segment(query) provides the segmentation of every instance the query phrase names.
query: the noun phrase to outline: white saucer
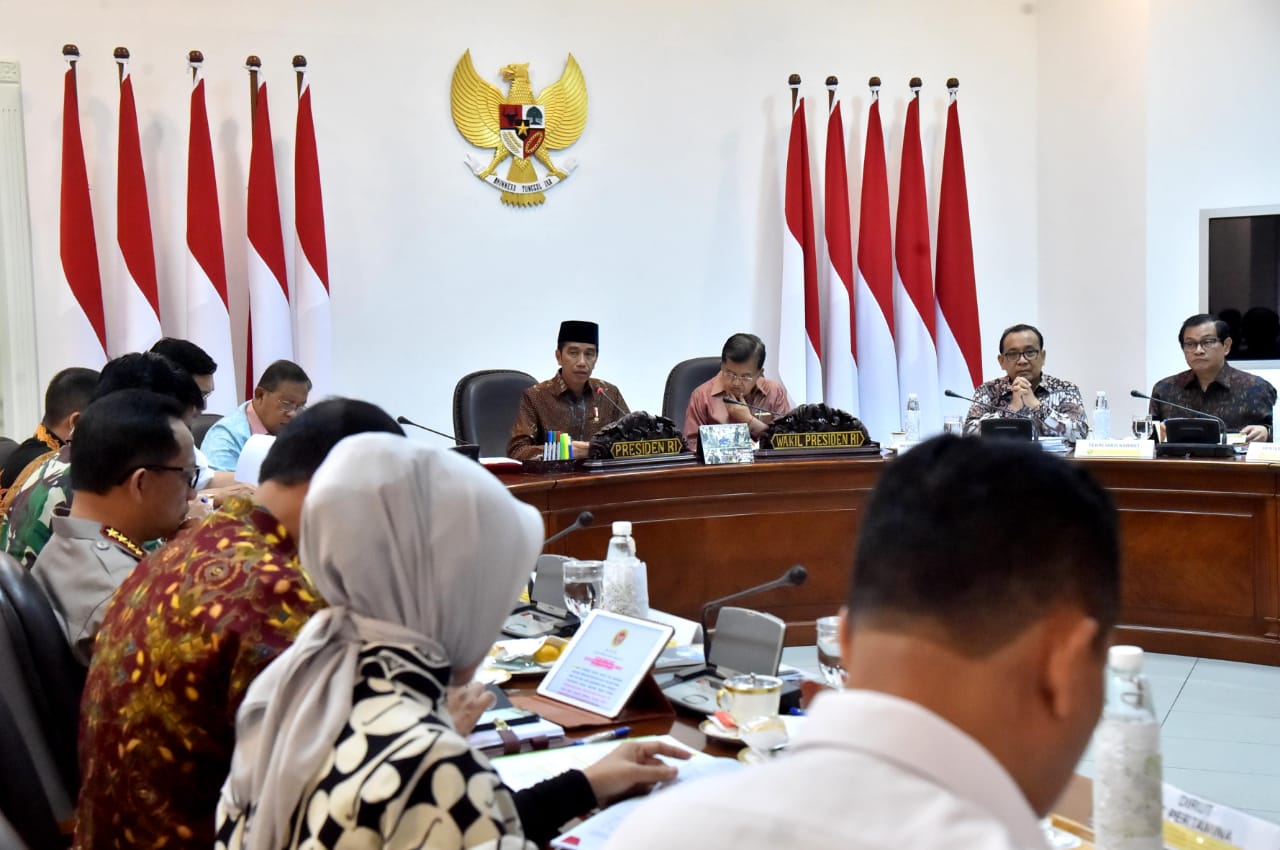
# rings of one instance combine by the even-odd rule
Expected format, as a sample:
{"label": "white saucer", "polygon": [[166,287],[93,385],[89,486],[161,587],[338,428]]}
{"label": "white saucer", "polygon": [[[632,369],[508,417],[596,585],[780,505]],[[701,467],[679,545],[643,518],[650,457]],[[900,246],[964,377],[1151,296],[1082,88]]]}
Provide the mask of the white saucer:
{"label": "white saucer", "polygon": [[700,723],[698,729],[708,737],[725,743],[738,744],[742,741],[737,729],[725,730],[716,724],[709,717]]}

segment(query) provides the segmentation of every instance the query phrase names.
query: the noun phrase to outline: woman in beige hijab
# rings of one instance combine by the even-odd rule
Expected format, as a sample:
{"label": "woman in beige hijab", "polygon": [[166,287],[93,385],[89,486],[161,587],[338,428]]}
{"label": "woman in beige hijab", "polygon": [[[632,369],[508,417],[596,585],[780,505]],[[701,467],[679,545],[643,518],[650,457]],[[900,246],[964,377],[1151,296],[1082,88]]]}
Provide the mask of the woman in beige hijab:
{"label": "woman in beige hijab", "polygon": [[217,810],[218,847],[270,850],[286,848],[527,848],[549,839],[562,823],[638,786],[674,778],[675,770],[654,757],[682,753],[653,741],[626,744],[584,772],[570,771],[515,796],[503,786],[483,755],[471,749],[448,712],[446,685],[468,681],[496,634],[542,545],[542,521],[536,510],[517,501],[487,470],[455,453],[423,447],[401,437],[367,433],[339,443],[315,475],[302,514],[300,560],[331,607],[314,616],[291,646],[254,681],[238,714],[236,750]]}

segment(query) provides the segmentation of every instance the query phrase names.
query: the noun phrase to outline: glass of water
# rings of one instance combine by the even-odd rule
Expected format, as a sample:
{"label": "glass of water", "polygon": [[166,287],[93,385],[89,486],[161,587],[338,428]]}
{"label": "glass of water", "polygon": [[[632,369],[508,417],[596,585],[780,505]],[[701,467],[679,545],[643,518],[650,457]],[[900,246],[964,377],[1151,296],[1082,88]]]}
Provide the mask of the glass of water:
{"label": "glass of water", "polygon": [[603,591],[604,573],[604,562],[596,560],[571,560],[565,562],[563,568],[563,594],[568,610],[580,619],[585,619],[589,612],[599,605]]}
{"label": "glass of water", "polygon": [[1140,440],[1144,440],[1149,439],[1152,431],[1152,420],[1150,416],[1145,414],[1141,415],[1135,414],[1132,418],[1132,428],[1134,436]]}
{"label": "glass of water", "polygon": [[843,689],[845,681],[845,671],[842,665],[839,632],[840,617],[836,615],[819,618],[816,622],[817,636],[816,640],[819,669],[826,683],[835,689]]}

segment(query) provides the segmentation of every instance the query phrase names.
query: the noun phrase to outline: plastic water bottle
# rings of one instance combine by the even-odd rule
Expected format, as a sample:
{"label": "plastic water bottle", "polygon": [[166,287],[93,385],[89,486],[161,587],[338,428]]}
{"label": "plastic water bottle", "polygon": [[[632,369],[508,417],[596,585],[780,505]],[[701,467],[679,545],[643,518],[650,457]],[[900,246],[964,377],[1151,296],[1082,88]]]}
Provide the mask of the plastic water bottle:
{"label": "plastic water bottle", "polygon": [[1095,734],[1095,775],[1093,785],[1093,815],[1097,850],[1162,850],[1163,787],[1159,738],[1160,726],[1155,714],[1150,684],[1142,674],[1143,650],[1135,646],[1112,646],[1108,655],[1106,701],[1101,722]]}
{"label": "plastic water bottle", "polygon": [[636,558],[636,546],[632,533],[632,524],[627,521],[615,521],[612,526],[613,535],[609,543],[604,565],[603,608],[612,612],[647,619],[649,611],[646,563]]}
{"label": "plastic water bottle", "polygon": [[904,420],[904,429],[907,442],[916,442],[921,439],[920,430],[920,405],[917,394],[909,393],[907,402]]}
{"label": "plastic water bottle", "polygon": [[1097,439],[1109,439],[1111,435],[1109,402],[1105,391],[1099,390],[1096,395],[1092,432]]}

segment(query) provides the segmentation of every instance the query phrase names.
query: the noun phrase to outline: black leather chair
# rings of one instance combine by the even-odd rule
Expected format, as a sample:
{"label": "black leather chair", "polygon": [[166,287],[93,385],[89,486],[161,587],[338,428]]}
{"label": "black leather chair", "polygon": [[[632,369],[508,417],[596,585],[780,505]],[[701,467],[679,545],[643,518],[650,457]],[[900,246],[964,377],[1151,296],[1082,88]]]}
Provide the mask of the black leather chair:
{"label": "black leather chair", "polygon": [[[16,654],[4,631],[0,629],[0,674],[6,677],[0,700],[0,762],[3,766],[3,777],[0,781],[0,847],[58,848],[67,846],[70,842],[62,833],[59,823],[72,821],[74,801],[61,783],[41,735],[34,707],[20,680],[21,676],[16,667]],[[14,833],[21,838],[15,842]]]}
{"label": "black leather chair", "polygon": [[20,444],[11,438],[5,437],[0,437],[0,469],[4,468],[7,461]]}
{"label": "black leather chair", "polygon": [[687,408],[692,392],[700,385],[713,377],[720,369],[720,357],[701,357],[686,360],[679,363],[669,373],[665,388],[663,406],[663,415],[674,422],[678,428],[683,429]]}
{"label": "black leather chair", "polygon": [[5,687],[23,687],[29,696],[47,748],[69,797],[74,801],[79,785],[77,750],[80,703],[85,681],[86,670],[72,655],[65,636],[48,601],[32,576],[8,554],[0,552],[0,624],[14,653],[21,680]]}
{"label": "black leather chair", "polygon": [[196,416],[191,428],[193,439],[196,446],[200,446],[206,434],[213,424],[223,418],[221,414],[205,413],[201,413]]}
{"label": "black leather chair", "polygon": [[534,377],[521,371],[500,369],[478,371],[466,375],[459,380],[455,388],[453,403],[454,434],[465,442],[479,444],[481,456],[497,457],[505,455],[522,392],[538,383]]}

